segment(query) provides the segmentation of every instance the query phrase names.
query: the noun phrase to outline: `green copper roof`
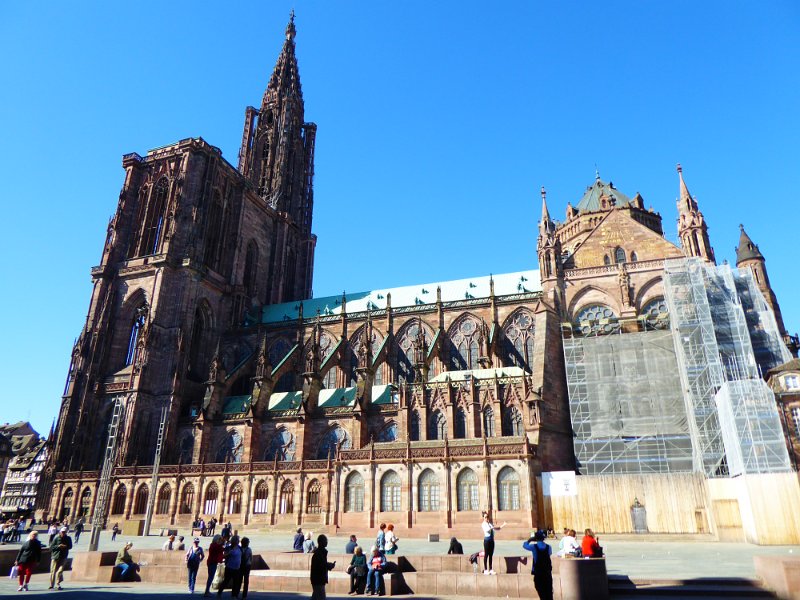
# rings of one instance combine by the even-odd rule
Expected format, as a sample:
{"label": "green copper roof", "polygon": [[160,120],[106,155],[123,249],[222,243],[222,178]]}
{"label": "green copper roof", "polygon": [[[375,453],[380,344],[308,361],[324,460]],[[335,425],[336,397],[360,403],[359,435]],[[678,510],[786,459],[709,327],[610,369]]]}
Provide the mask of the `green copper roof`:
{"label": "green copper roof", "polygon": [[613,187],[613,182],[605,183],[598,176],[593,184],[589,186],[575,208],[580,212],[587,212],[601,210],[600,198],[604,195],[613,198],[616,206],[625,206],[630,203],[630,199]]}
{"label": "green copper roof", "polygon": [[396,403],[395,404],[399,403],[399,396],[395,395],[397,391],[394,385],[381,385],[372,387],[372,398],[371,400],[372,404],[380,405]]}
{"label": "green copper roof", "polygon": [[[437,282],[346,294],[346,311],[351,313],[385,309],[387,305],[387,296],[391,293],[391,303],[393,308],[421,305],[435,305],[437,287],[441,288],[442,302],[449,302],[468,299],[488,298],[490,294],[490,275],[465,279]],[[501,296],[542,291],[538,270],[524,271],[493,276],[495,296]],[[322,316],[342,313],[342,295],[302,300],[304,317],[309,318],[315,316],[318,310]],[[262,323],[272,323],[298,319],[301,301],[292,302],[265,306],[262,311]]]}
{"label": "green copper roof", "polygon": [[283,392],[273,393],[270,397],[268,406],[269,410],[281,411],[286,410],[295,410],[299,408],[302,402],[302,391],[295,391],[291,392]]}
{"label": "green copper roof", "polygon": [[226,397],[223,402],[222,414],[238,414],[246,412],[249,408],[252,399],[252,395],[243,395],[241,396],[236,396]]}
{"label": "green copper roof", "polygon": [[348,387],[346,388],[323,389],[319,391],[318,407],[326,408],[342,406],[354,406],[356,397],[356,387]]}

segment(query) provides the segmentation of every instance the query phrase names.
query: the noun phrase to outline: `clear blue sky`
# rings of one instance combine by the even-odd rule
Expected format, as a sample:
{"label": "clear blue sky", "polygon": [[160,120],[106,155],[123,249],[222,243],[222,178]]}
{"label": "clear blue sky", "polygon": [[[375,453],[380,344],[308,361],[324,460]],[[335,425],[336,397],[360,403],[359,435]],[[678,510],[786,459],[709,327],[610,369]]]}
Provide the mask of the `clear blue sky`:
{"label": "clear blue sky", "polygon": [[567,201],[575,202],[593,179],[595,166],[625,194],[640,193],[663,217],[668,239],[676,239],[677,161],[708,222],[719,262],[732,259],[740,221],[761,247],[790,331],[799,330],[797,219],[800,64],[800,5],[796,2],[507,2],[495,9],[482,2],[198,2],[0,2],[0,171],[0,189],[5,229],[0,239],[3,291],[0,295],[0,422],[27,419],[45,434],[58,409],[72,341],[84,323],[90,292],[89,268],[98,263],[106,227],[123,182],[122,153],[140,152],[190,136],[202,136],[236,164],[245,106],[258,103],[280,49],[291,6],[297,11],[297,49],[308,119],[318,124],[314,230],[319,236],[314,285],[317,295],[536,268],[535,229],[540,204],[538,189],[546,185],[552,215],[562,219]]}

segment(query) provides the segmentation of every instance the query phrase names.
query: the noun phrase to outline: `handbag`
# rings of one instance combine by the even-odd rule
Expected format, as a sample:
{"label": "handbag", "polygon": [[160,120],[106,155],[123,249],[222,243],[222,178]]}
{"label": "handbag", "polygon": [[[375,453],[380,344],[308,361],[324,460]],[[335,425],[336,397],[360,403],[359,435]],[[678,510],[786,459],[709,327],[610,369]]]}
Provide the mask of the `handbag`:
{"label": "handbag", "polygon": [[355,569],[355,573],[357,577],[363,577],[367,575],[367,569],[366,565],[357,565]]}
{"label": "handbag", "polygon": [[9,578],[13,579],[18,577],[18,572],[19,570],[17,565],[13,565],[10,572]]}
{"label": "handbag", "polygon": [[218,591],[222,584],[224,579],[225,569],[224,563],[218,563],[217,568],[211,588],[216,591]]}

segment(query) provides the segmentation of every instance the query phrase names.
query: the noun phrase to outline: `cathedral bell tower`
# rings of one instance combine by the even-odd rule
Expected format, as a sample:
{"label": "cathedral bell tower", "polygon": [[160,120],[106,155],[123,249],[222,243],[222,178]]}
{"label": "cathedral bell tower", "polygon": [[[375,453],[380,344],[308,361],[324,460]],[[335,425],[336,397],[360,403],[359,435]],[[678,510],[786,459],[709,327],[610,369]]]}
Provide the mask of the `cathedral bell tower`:
{"label": "cathedral bell tower", "polygon": [[273,287],[267,303],[285,302],[311,297],[311,280],[316,237],[312,233],[314,156],[316,124],[304,122],[304,104],[295,50],[295,37],[294,12],[292,12],[285,34],[284,44],[264,94],[260,108],[247,106],[238,169],[265,204],[279,213],[284,221],[284,226],[275,237],[270,268],[271,279],[281,284]]}
{"label": "cathedral bell tower", "polygon": [[714,252],[709,240],[707,226],[703,216],[698,207],[696,199],[691,196],[682,176],[682,167],[678,163],[677,170],[679,177],[680,196],[677,204],[678,210],[678,234],[684,254],[689,257],[699,257],[715,264]]}
{"label": "cathedral bell tower", "polygon": [[542,215],[539,225],[539,234],[537,240],[537,252],[539,264],[540,276],[545,296],[552,299],[558,306],[562,305],[561,298],[563,272],[561,243],[556,233],[556,226],[550,217],[546,202],[546,191],[543,186],[541,190],[542,204]]}

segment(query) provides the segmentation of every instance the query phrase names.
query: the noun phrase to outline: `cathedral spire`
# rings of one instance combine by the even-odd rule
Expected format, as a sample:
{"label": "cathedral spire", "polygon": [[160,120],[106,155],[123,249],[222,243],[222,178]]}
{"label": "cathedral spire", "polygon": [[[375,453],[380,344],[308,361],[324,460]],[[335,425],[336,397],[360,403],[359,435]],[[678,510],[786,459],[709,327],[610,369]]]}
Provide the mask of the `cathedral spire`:
{"label": "cathedral spire", "polygon": [[540,235],[545,235],[549,234],[552,230],[552,226],[553,224],[550,217],[546,201],[546,191],[543,185],[540,192],[541,193],[542,203],[542,215],[541,220],[539,225]]}
{"label": "cathedral spire", "polygon": [[678,163],[677,170],[679,177],[679,197],[677,202],[678,214],[678,233],[682,250],[686,256],[702,258],[715,264],[714,252],[709,239],[707,226],[702,213],[699,209],[697,201],[689,192],[682,174],[682,167]]}
{"label": "cathedral spire", "polygon": [[740,269],[749,269],[753,275],[756,284],[773,312],[779,329],[790,347],[789,340],[786,336],[786,332],[780,307],[770,283],[766,266],[766,261],[757,244],[755,244],[746,232],[742,224],[740,227],[740,236],[739,243],[736,249],[736,267]]}

